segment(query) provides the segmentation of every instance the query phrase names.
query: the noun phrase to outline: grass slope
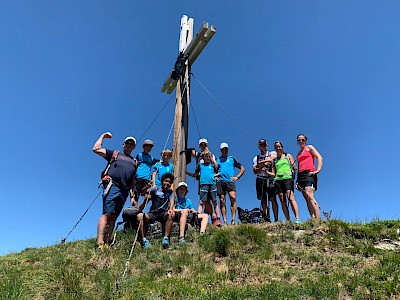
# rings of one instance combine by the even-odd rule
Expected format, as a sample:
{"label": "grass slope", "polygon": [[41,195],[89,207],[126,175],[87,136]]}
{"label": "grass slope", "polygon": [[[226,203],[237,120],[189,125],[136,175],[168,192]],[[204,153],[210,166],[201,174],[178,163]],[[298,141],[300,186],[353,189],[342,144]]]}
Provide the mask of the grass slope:
{"label": "grass slope", "polygon": [[[399,235],[400,221],[377,221],[366,224],[350,224],[336,220],[318,223],[307,222],[295,227],[291,224],[240,225],[221,228],[211,228],[206,235],[199,236],[192,230],[188,232],[189,243],[178,247],[176,239],[172,239],[173,245],[167,250],[162,250],[159,240],[153,241],[151,249],[144,250],[137,244],[129,263],[125,280],[121,280],[134,236],[131,232],[119,233],[118,242],[111,250],[94,251],[94,239],[74,242],[37,249],[30,248],[18,253],[0,257],[0,299],[219,299],[400,299],[400,264]],[[382,250],[376,247],[382,242],[392,246],[392,250]]]}

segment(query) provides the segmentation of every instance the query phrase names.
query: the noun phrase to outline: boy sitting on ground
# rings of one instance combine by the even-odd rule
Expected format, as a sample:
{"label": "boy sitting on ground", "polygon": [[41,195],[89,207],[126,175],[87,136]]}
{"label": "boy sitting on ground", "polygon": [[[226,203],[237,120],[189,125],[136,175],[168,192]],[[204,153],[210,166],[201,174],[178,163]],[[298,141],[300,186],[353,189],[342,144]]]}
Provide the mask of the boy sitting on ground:
{"label": "boy sitting on ground", "polygon": [[169,237],[173,223],[174,211],[174,199],[173,192],[171,188],[174,178],[173,174],[167,173],[163,175],[161,180],[162,184],[162,188],[153,187],[148,189],[144,201],[139,205],[139,209],[143,211],[149,199],[152,202],[149,213],[140,213],[136,216],[139,223],[139,236],[143,248],[150,248],[150,243],[144,235],[145,231],[145,224],[151,222],[158,221],[164,224],[164,236],[162,240],[162,244],[163,248],[167,248],[170,244]]}
{"label": "boy sitting on ground", "polygon": [[176,212],[175,217],[176,222],[179,220],[179,244],[183,244],[186,242],[184,237],[185,233],[186,224],[189,213],[193,214],[194,217],[197,214],[197,218],[201,221],[200,230],[200,234],[203,234],[205,232],[208,222],[208,215],[203,213],[197,213],[193,206],[191,201],[185,197],[188,192],[188,185],[184,182],[180,182],[176,190],[177,195],[175,203],[175,207],[174,211]]}

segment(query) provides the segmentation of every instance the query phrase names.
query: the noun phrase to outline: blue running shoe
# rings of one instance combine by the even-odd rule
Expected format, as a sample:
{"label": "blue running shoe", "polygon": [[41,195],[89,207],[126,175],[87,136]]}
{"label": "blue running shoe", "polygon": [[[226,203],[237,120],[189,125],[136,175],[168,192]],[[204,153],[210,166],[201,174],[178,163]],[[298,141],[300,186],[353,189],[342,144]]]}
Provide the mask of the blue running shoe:
{"label": "blue running shoe", "polygon": [[168,248],[170,243],[169,240],[169,238],[165,236],[164,237],[162,240],[162,245],[164,249]]}
{"label": "blue running shoe", "polygon": [[143,239],[142,243],[142,247],[145,249],[146,249],[150,248],[151,244],[150,243],[147,239]]}

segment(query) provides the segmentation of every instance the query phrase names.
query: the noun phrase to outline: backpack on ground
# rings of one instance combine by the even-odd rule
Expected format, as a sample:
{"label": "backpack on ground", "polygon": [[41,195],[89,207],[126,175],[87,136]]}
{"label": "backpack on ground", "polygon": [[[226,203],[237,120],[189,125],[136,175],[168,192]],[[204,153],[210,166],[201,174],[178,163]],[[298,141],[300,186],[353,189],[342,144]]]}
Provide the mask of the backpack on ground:
{"label": "backpack on ground", "polygon": [[260,208],[255,208],[249,211],[248,209],[243,209],[239,207],[237,208],[238,212],[238,216],[241,223],[245,224],[252,223],[261,223],[262,221],[262,212]]}

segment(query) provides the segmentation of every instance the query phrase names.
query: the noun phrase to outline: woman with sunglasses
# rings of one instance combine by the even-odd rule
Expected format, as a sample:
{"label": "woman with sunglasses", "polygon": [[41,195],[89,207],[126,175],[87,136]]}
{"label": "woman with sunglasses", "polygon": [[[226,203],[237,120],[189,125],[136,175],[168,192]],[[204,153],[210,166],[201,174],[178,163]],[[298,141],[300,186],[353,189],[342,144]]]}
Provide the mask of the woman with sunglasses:
{"label": "woman with sunglasses", "polygon": [[290,221],[290,218],[287,201],[289,202],[296,219],[295,222],[296,224],[300,224],[300,222],[298,210],[298,206],[294,196],[294,190],[293,171],[296,167],[292,155],[284,152],[282,142],[277,141],[274,143],[274,147],[277,154],[277,157],[274,159],[273,170],[275,174],[275,187],[277,191],[282,207],[286,220]]}
{"label": "woman with sunglasses", "polygon": [[[312,219],[320,219],[319,205],[314,197],[314,193],[317,189],[317,175],[320,171],[322,167],[322,157],[315,147],[311,145],[307,145],[307,137],[303,134],[299,134],[297,137],[297,142],[300,148],[300,150],[297,155],[298,167],[298,176],[296,184],[296,188],[301,191],[305,200],[307,204],[308,210]],[[314,161],[315,157],[317,160],[317,168],[315,168]]]}

